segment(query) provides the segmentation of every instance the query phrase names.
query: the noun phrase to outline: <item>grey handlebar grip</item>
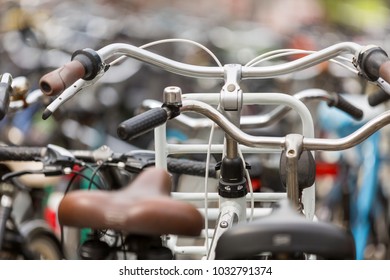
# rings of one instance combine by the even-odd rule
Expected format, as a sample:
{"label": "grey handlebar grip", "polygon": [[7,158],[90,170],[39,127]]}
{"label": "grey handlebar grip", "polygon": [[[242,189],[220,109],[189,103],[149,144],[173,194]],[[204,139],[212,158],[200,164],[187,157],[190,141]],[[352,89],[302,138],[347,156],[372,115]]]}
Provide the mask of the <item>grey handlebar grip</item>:
{"label": "grey handlebar grip", "polygon": [[154,108],[150,110],[135,116],[123,122],[118,126],[117,133],[119,137],[123,140],[130,140],[139,136],[155,128],[160,125],[164,124],[169,118],[168,112],[163,108]]}

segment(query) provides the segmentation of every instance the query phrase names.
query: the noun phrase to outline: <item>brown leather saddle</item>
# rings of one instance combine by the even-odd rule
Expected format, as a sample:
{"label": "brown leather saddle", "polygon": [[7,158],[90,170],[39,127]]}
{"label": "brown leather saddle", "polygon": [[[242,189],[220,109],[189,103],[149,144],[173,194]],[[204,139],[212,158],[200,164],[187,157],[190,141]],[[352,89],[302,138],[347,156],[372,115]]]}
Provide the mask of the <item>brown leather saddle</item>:
{"label": "brown leather saddle", "polygon": [[80,228],[103,229],[112,229],[124,232],[129,234],[152,235],[173,234],[191,236],[198,236],[203,228],[203,217],[193,205],[180,201],[175,200],[170,197],[171,185],[171,179],[169,175],[165,170],[157,168],[149,168],[141,173],[127,186],[119,190],[108,191],[100,190],[78,190],[70,192],[64,196],[59,206],[58,212],[60,224],[67,226]]}

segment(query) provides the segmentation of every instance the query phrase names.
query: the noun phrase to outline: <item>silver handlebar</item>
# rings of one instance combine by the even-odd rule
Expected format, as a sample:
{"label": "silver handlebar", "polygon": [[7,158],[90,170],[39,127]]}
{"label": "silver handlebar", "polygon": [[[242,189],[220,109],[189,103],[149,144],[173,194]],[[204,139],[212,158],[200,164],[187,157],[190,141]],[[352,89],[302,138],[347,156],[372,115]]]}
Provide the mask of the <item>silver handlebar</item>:
{"label": "silver handlebar", "polygon": [[[183,100],[183,105],[180,112],[195,112],[203,115],[210,119],[225,131],[228,135],[239,143],[251,147],[277,149],[285,149],[287,145],[286,137],[273,137],[253,136],[246,133],[241,130],[229,121],[226,117],[213,107],[203,102],[195,100]],[[313,151],[339,151],[354,147],[385,126],[390,123],[390,111],[387,111],[369,121],[350,135],[339,139],[327,139],[304,137],[302,144],[302,149]]]}
{"label": "silver handlebar", "polygon": [[[221,79],[225,77],[225,71],[223,67],[197,66],[178,62],[154,53],[131,45],[121,43],[111,44],[97,51],[103,62],[115,55],[125,55],[155,66],[159,67],[167,71],[181,75],[196,78],[208,78]],[[331,46],[296,60],[290,62],[277,65],[256,67],[241,66],[241,79],[270,78],[286,74],[307,68],[328,60],[337,56],[344,52],[347,52],[356,55],[364,48],[360,45],[352,42],[343,42]]]}
{"label": "silver handlebar", "polygon": [[[271,111],[267,113],[259,115],[243,115],[240,119],[240,129],[261,128],[266,127],[275,123],[283,118],[288,113],[293,109],[289,106],[279,105]],[[333,101],[331,94],[324,90],[315,88],[307,89],[294,94],[293,97],[303,102],[314,100],[329,102]],[[213,122],[206,118],[194,118],[183,114],[175,117],[175,120],[186,127],[194,130],[195,129],[210,128]],[[209,105],[217,105],[219,97],[217,93],[213,94],[197,93],[190,93],[182,95],[183,100],[187,99],[205,101],[206,98]],[[145,99],[142,103],[141,107],[145,110],[160,107],[164,104],[159,101],[151,99]],[[246,95],[243,96],[244,104]],[[214,98],[210,97],[215,94]]]}
{"label": "silver handlebar", "polygon": [[[181,75],[196,78],[228,79],[229,71],[232,71],[228,67],[208,66],[200,66],[182,63],[132,45],[121,43],[116,43],[105,46],[96,52],[105,64],[111,59],[115,59],[115,56],[122,55],[128,56],[138,60],[161,68],[167,71]],[[353,42],[343,42],[331,46],[305,56],[296,60],[282,64],[267,66],[244,66],[232,64],[237,71],[237,79],[262,79],[275,77],[310,67],[333,58],[345,52],[352,54],[357,57],[359,53],[366,48]],[[91,81],[80,79],[74,83],[71,87],[69,87],[50,104],[46,109],[48,116],[56,110],[64,103],[86,87],[90,86],[100,79],[108,68],[101,66],[101,72]]]}

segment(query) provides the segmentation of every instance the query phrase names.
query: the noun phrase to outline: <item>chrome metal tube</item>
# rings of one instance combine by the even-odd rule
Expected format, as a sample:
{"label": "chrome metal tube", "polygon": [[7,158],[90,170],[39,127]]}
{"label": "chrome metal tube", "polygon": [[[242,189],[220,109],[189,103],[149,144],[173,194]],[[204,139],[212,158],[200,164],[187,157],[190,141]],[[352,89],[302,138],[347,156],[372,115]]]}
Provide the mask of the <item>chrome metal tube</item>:
{"label": "chrome metal tube", "polygon": [[303,149],[310,150],[335,151],[345,150],[346,149],[351,148],[361,143],[377,131],[390,123],[390,110],[389,110],[372,119],[360,128],[353,133],[345,137],[337,139],[328,139],[308,138],[304,138],[303,143]]}
{"label": "chrome metal tube", "polygon": [[242,67],[242,78],[245,79],[266,78],[270,78],[294,72],[305,69],[318,64],[322,62],[326,61],[339,55],[344,52],[347,52],[355,55],[359,51],[363,48],[360,45],[352,42],[342,42],[323,49],[293,61],[277,65],[268,66],[260,67]]}
{"label": "chrome metal tube", "polygon": [[[249,147],[284,149],[286,142],[285,137],[266,137],[249,135],[243,132],[238,128],[229,122],[224,116],[211,106],[202,102],[191,100],[184,100],[182,111],[191,111],[199,113],[211,119],[236,141]],[[389,110],[374,118],[350,135],[339,139],[322,139],[318,138],[304,137],[302,149],[306,150],[315,151],[319,150],[326,151],[338,151],[347,149],[356,146],[383,127],[390,123],[390,110]]]}
{"label": "chrome metal tube", "polygon": [[239,143],[245,145],[249,147],[272,148],[279,148],[284,147],[285,141],[284,137],[268,137],[254,136],[247,134],[242,131],[237,127],[230,122],[224,115],[211,106],[205,103],[194,100],[183,100],[183,106],[181,109],[182,112],[189,111],[199,113],[207,117],[213,121],[219,126],[230,136]]}
{"label": "chrome metal tube", "polygon": [[134,46],[127,44],[121,43],[109,44],[96,52],[102,57],[103,61],[108,59],[114,55],[125,55],[155,66],[159,67],[167,71],[184,76],[187,76],[195,78],[211,78],[224,79],[224,68],[220,67],[200,66],[187,64],[176,61],[157,54]]}
{"label": "chrome metal tube", "polygon": [[[117,43],[108,45],[97,51],[104,61],[115,55],[125,55],[155,66],[159,67],[167,71],[181,75],[196,78],[212,78],[223,79],[225,71],[223,67],[200,66],[187,64],[176,61],[137,47],[128,44],[120,43]],[[294,72],[305,69],[335,57],[344,52],[348,52],[354,54],[363,48],[358,44],[351,42],[343,42],[318,51],[296,60],[289,62],[277,65],[257,67],[242,67],[241,76],[242,79],[257,79],[270,78]]]}

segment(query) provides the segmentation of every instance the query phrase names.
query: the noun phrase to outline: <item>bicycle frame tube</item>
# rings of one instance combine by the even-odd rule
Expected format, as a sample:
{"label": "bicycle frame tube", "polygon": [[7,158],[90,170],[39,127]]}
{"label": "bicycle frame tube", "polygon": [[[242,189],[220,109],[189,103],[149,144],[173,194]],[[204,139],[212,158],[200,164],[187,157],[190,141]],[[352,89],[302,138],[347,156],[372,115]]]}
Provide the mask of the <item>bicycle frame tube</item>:
{"label": "bicycle frame tube", "polygon": [[357,198],[351,198],[351,200],[357,200],[351,203],[351,211],[354,216],[351,222],[351,229],[355,240],[356,248],[356,259],[364,259],[364,253],[370,232],[370,214],[375,207],[375,200],[378,189],[378,175],[380,164],[380,154],[379,147],[380,133],[375,133],[368,138],[365,142],[358,146],[362,159],[363,170],[361,186],[354,186],[357,193]]}

